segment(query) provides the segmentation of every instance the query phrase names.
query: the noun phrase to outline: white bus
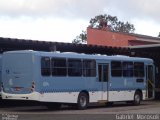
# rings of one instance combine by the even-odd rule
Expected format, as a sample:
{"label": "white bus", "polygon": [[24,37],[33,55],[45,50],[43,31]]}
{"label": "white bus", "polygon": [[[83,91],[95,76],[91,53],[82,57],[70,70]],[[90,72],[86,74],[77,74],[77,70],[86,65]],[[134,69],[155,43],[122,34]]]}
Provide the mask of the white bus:
{"label": "white bus", "polygon": [[[135,105],[139,105],[141,101],[150,98],[154,98],[154,89],[149,90],[148,87],[149,82],[154,83],[154,67],[153,60],[145,58],[141,58],[124,56],[116,56],[94,55],[90,55],[73,53],[43,52],[28,50],[24,50],[20,51],[11,51],[3,53],[2,66],[2,99],[25,100],[30,100],[49,103],[53,103],[53,107],[59,106],[64,103],[72,103],[77,105],[78,109],[86,109],[89,103],[98,102],[102,102],[106,103],[120,101],[125,101],[134,103]],[[49,107],[52,107],[50,104]]]}

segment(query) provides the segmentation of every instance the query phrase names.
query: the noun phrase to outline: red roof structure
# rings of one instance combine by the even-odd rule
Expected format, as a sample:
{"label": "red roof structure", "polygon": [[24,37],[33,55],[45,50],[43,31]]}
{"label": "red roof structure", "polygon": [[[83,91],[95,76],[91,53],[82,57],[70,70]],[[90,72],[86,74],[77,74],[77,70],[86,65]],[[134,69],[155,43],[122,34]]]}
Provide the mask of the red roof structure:
{"label": "red roof structure", "polygon": [[90,28],[88,26],[87,31],[87,44],[92,45],[101,45],[105,46],[120,47],[134,46],[141,45],[159,44],[160,44],[160,39],[159,37],[155,37],[144,35],[137,34],[131,33],[114,32],[108,29],[104,29]]}

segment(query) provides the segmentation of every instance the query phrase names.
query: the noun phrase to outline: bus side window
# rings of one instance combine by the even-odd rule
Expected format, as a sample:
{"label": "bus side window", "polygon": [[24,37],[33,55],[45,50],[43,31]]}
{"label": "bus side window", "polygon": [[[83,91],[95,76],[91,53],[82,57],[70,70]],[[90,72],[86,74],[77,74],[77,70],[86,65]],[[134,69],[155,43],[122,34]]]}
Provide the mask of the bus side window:
{"label": "bus side window", "polygon": [[82,76],[82,63],[81,59],[68,59],[68,76]]}
{"label": "bus side window", "polygon": [[52,75],[55,76],[66,76],[67,74],[67,68],[66,59],[64,58],[52,58],[51,64],[52,62],[51,67],[52,65]]}
{"label": "bus side window", "polygon": [[142,62],[135,62],[134,65],[134,76],[137,77],[144,77],[144,63]]}
{"label": "bus side window", "polygon": [[98,72],[99,78],[99,82],[100,82],[104,81],[102,79],[102,65],[98,65]]}
{"label": "bus side window", "polygon": [[123,76],[126,77],[133,77],[133,68],[134,70],[133,62],[123,62]]}
{"label": "bus side window", "polygon": [[95,77],[96,75],[96,61],[94,60],[83,60],[83,76],[88,77]]}
{"label": "bus side window", "polygon": [[42,57],[41,60],[41,75],[44,76],[50,76],[51,74],[50,62],[50,58],[48,57]]}
{"label": "bus side window", "polygon": [[112,61],[111,64],[111,75],[114,77],[121,77],[122,75],[122,63],[119,61]]}

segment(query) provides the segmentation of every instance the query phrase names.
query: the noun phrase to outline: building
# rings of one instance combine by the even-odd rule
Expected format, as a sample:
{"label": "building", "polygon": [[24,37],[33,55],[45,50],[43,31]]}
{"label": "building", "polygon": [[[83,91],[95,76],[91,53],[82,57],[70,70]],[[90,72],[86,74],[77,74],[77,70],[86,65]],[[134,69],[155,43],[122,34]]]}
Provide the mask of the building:
{"label": "building", "polygon": [[110,29],[103,29],[89,28],[88,26],[87,31],[87,44],[90,45],[101,45],[105,46],[122,47],[130,46],[145,45],[156,44],[160,44],[160,39],[159,37],[155,37],[143,35],[131,33],[114,32],[109,30]]}

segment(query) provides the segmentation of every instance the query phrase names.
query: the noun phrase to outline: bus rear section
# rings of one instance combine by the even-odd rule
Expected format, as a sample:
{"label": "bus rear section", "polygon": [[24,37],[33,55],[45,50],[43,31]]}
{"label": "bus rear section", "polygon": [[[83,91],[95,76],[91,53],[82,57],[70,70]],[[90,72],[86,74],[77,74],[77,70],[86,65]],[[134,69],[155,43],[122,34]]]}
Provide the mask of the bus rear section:
{"label": "bus rear section", "polygon": [[35,87],[35,82],[33,78],[33,66],[34,58],[31,53],[11,52],[7,52],[3,54],[3,58],[2,63],[3,63],[2,68],[2,98],[5,99],[16,99],[21,100],[34,99],[35,93],[34,91]]}

